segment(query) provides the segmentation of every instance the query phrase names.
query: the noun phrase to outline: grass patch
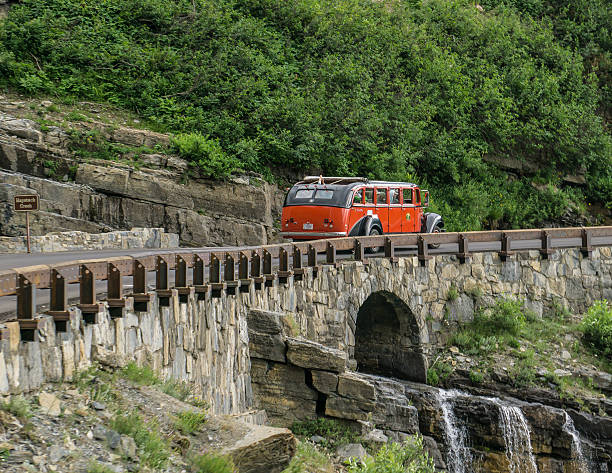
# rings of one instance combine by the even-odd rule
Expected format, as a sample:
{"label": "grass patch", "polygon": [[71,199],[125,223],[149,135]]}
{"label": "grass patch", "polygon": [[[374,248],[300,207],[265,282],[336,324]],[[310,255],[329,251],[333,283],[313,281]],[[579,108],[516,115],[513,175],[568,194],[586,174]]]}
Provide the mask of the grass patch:
{"label": "grass patch", "polygon": [[22,395],[10,397],[9,401],[0,404],[0,409],[4,410],[12,414],[16,417],[23,420],[31,417],[32,416],[30,403]]}
{"label": "grass patch", "polygon": [[288,466],[282,473],[335,473],[335,469],[333,463],[329,457],[310,444],[305,442],[299,442],[296,454],[293,458]]}
{"label": "grass patch", "polygon": [[447,301],[451,302],[457,300],[459,297],[459,292],[455,285],[451,285],[447,293]]}
{"label": "grass patch", "polygon": [[422,437],[415,436],[413,441],[409,441],[405,443],[387,443],[380,448],[373,457],[366,457],[364,460],[350,459],[347,471],[351,473],[434,473],[435,469],[433,460],[423,449]]}
{"label": "grass patch", "polygon": [[157,431],[157,425],[153,422],[146,423],[139,414],[134,411],[126,414],[118,414],[113,417],[110,423],[111,428],[121,434],[131,436],[134,440],[140,451],[140,459],[143,464],[154,469],[164,468],[167,463],[170,453],[167,444]]}
{"label": "grass patch", "polygon": [[200,430],[203,425],[206,421],[206,413],[203,411],[193,411],[187,410],[178,413],[175,417],[174,426],[179,431],[184,434],[192,434]]}
{"label": "grass patch", "polygon": [[481,384],[484,380],[484,376],[482,372],[472,370],[469,374],[469,377],[472,383],[477,384]]}
{"label": "grass patch", "polygon": [[88,464],[86,472],[89,473],[114,473],[114,470],[113,470],[109,467],[97,461],[93,461]]}
{"label": "grass patch", "polygon": [[583,334],[583,341],[588,348],[594,353],[602,356],[612,363],[612,309],[607,300],[596,301],[588,310],[587,313],[580,326]]}
{"label": "grass patch", "polygon": [[302,438],[307,439],[315,435],[321,436],[325,439],[320,445],[326,448],[336,448],[342,445],[358,441],[360,437],[359,434],[346,425],[332,419],[322,418],[318,418],[313,420],[294,422],[291,429],[294,434]]}
{"label": "grass patch", "polygon": [[191,387],[187,383],[173,380],[168,380],[159,385],[159,390],[164,393],[173,397],[181,401],[185,401],[189,397],[191,393]]}
{"label": "grass patch", "polygon": [[163,384],[152,368],[145,366],[138,366],[135,362],[130,362],[122,369],[120,373],[122,377],[136,384],[149,386],[154,385]]}
{"label": "grass patch", "polygon": [[192,461],[193,471],[195,473],[234,473],[237,471],[232,460],[228,457],[210,453],[195,457]]}
{"label": "grass patch", "polygon": [[453,367],[448,363],[441,361],[436,360],[432,365],[427,371],[427,384],[434,386],[439,386],[443,384],[453,371]]}

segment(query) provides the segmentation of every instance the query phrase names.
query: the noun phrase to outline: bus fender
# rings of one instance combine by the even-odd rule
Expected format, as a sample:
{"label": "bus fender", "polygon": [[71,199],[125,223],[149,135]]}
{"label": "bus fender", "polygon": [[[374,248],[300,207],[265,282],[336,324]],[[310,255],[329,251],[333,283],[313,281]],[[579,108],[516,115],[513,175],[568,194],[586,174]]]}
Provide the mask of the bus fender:
{"label": "bus fender", "polygon": [[373,226],[377,226],[382,231],[382,226],[378,216],[366,215],[354,224],[350,230],[348,236],[367,236]]}
{"label": "bus fender", "polygon": [[439,214],[433,213],[424,213],[422,219],[422,224],[421,233],[431,233],[437,224],[442,230],[444,227],[444,223],[442,218]]}

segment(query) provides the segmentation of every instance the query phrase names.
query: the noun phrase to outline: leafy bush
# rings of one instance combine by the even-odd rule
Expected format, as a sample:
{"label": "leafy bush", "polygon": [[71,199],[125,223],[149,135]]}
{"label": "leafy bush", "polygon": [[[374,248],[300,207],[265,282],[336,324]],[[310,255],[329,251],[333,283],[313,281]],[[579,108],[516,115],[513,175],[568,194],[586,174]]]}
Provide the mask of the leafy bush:
{"label": "leafy bush", "polygon": [[335,473],[336,471],[330,458],[311,444],[307,442],[299,442],[297,452],[287,467],[282,473]]}
{"label": "leafy bush", "polygon": [[121,371],[121,375],[126,379],[134,383],[142,385],[151,385],[160,384],[161,382],[157,375],[153,370],[153,369],[147,366],[139,366],[133,362],[129,362]]}
{"label": "leafy bush", "polygon": [[404,443],[390,443],[383,445],[373,457],[367,457],[363,460],[352,459],[348,467],[348,473],[434,473],[435,469],[433,459],[429,457],[427,453],[423,451],[423,445],[421,436],[415,436],[414,438]]}
{"label": "leafy bush", "polygon": [[315,435],[321,436],[325,439],[321,444],[325,447],[337,447],[341,445],[357,441],[359,437],[358,433],[353,430],[348,426],[343,424],[336,420],[321,417],[314,420],[300,421],[294,422],[291,428],[292,432],[296,435],[308,439]]}
{"label": "leafy bush", "polygon": [[120,434],[131,436],[140,450],[140,459],[143,464],[154,469],[162,469],[167,463],[170,453],[169,449],[166,443],[157,431],[157,426],[152,422],[146,423],[136,411],[123,414],[117,414],[111,419],[110,426]]}
{"label": "leafy bush", "polygon": [[234,473],[237,471],[230,457],[209,453],[195,457],[192,461],[194,473]]}
{"label": "leafy bush", "polygon": [[590,349],[612,361],[612,308],[607,300],[596,301],[588,310],[587,313],[581,324],[581,329],[583,333],[583,339],[585,343]]}
{"label": "leafy bush", "polygon": [[[321,0],[184,1],[180,0],[101,0],[93,3],[76,0],[24,0],[15,5],[0,25],[0,85],[31,94],[51,94],[67,101],[88,100],[107,102],[135,111],[156,129],[176,133],[175,148],[206,175],[220,179],[238,168],[263,172],[316,172],[361,175],[372,178],[403,179],[410,175],[431,188],[433,207],[445,216],[448,230],[524,227],[560,217],[570,209],[580,210],[586,199],[580,190],[562,189],[562,176],[584,170],[587,177],[586,198],[612,204],[612,142],[597,107],[608,117],[611,89],[607,79],[610,69],[609,2],[578,0],[532,0],[486,0],[487,13],[478,12],[471,0],[434,0],[426,2],[377,2]],[[540,169],[538,176],[511,178],[494,163],[508,158],[533,163]]]}
{"label": "leafy bush", "polygon": [[32,416],[30,404],[27,399],[20,395],[18,396],[13,396],[6,402],[0,402],[0,409],[4,410],[23,420],[30,418]]}
{"label": "leafy bush", "polygon": [[521,328],[524,327],[526,318],[524,312],[523,302],[513,299],[505,298],[499,300],[491,309],[489,315],[485,312],[480,313],[475,319],[475,323],[479,326],[479,330],[483,334],[495,335],[504,334],[515,336],[519,335]]}
{"label": "leafy bush", "polygon": [[175,428],[182,432],[184,434],[192,434],[195,432],[200,430],[203,425],[206,421],[206,413],[203,411],[194,411],[188,410],[186,411],[179,412],[176,416],[174,424]]}
{"label": "leafy bush", "polygon": [[218,140],[209,139],[209,136],[204,136],[199,133],[190,133],[173,137],[172,142],[175,151],[181,156],[195,165],[196,165],[202,175],[218,179],[229,176],[237,167],[237,161],[233,158],[224,152]]}
{"label": "leafy bush", "polygon": [[453,372],[453,367],[449,364],[445,362],[441,361],[436,361],[432,366],[428,368],[427,373],[427,384],[434,386],[438,386],[443,384]]}

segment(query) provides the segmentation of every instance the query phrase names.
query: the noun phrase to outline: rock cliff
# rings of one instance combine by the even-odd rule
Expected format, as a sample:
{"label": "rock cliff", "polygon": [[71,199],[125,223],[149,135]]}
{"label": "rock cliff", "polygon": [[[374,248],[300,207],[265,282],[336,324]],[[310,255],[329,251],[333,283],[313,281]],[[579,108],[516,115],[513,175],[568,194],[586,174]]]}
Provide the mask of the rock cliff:
{"label": "rock cliff", "polygon": [[[34,102],[0,100],[0,226],[0,234],[10,236],[23,235],[25,222],[24,216],[12,211],[13,196],[17,194],[39,193],[42,209],[32,215],[32,234],[42,234],[52,231],[80,230],[90,232],[125,230],[134,227],[163,227],[167,232],[178,233],[182,246],[201,246],[266,244],[277,239],[275,225],[282,207],[282,191],[254,175],[237,176],[227,181],[213,181],[199,178],[185,160],[163,153],[168,151],[169,136],[131,127],[112,125],[91,119],[80,123],[64,122],[49,126],[28,118],[31,107],[49,110]],[[107,146],[117,146],[122,160],[98,159],[100,142]],[[89,152],[85,158],[77,152],[84,150]],[[43,116],[48,117],[51,112],[45,111]]]}

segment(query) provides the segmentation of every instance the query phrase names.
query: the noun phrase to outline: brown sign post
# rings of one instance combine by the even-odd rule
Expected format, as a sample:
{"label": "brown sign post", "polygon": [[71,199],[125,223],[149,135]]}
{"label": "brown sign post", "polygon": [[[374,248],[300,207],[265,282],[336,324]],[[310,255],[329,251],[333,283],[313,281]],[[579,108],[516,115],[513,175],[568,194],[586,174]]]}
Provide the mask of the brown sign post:
{"label": "brown sign post", "polygon": [[31,194],[33,195],[16,195],[14,203],[15,211],[20,212],[26,212],[26,220],[27,252],[30,253],[31,252],[30,245],[30,235],[29,212],[32,211],[37,211],[39,208],[39,199],[38,195]]}

